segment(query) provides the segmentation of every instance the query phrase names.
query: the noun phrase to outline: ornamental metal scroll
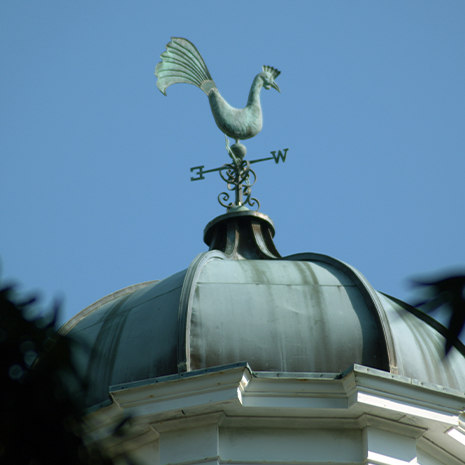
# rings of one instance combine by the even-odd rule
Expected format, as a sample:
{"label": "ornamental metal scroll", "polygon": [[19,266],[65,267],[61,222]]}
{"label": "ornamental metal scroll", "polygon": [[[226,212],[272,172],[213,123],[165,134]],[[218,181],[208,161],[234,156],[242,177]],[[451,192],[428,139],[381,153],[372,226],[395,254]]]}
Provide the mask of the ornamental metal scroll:
{"label": "ornamental metal scroll", "polygon": [[[218,170],[220,175],[227,185],[227,190],[234,193],[234,201],[229,201],[232,195],[227,192],[221,192],[218,197],[218,202],[228,210],[248,206],[259,209],[259,201],[251,196],[251,187],[256,183],[256,173],[250,168],[250,164],[273,159],[277,164],[280,160],[285,161],[288,149],[271,152],[272,157],[248,161],[243,161],[246,154],[246,148],[240,141],[254,137],[262,130],[263,122],[260,96],[262,89],[281,91],[276,81],[280,74],[279,70],[271,66],[263,65],[261,71],[253,78],[246,106],[242,108],[234,108],[226,102],[211,75],[202,56],[195,45],[186,38],[178,37],[172,37],[165,50],[160,56],[161,60],[157,65],[155,71],[158,89],[165,95],[168,87],[174,84],[183,83],[191,84],[201,89],[208,98],[213,117],[218,127],[225,134],[227,152],[233,161],[217,168],[205,170],[203,165],[191,168],[191,172],[195,172],[198,177],[191,177],[191,181],[204,179],[204,174]],[[228,137],[234,139],[235,143],[230,147]]]}
{"label": "ornamental metal scroll", "polygon": [[196,181],[205,179],[204,175],[213,172],[218,171],[222,180],[226,182],[228,191],[234,194],[234,201],[230,201],[232,195],[226,191],[222,192],[218,195],[218,203],[229,210],[248,206],[257,211],[260,207],[258,199],[252,197],[252,186],[256,183],[257,175],[250,165],[256,163],[272,160],[277,164],[281,161],[285,162],[289,148],[269,152],[272,156],[248,161],[244,159],[246,153],[246,149],[244,145],[237,143],[231,146],[227,143],[226,148],[233,162],[215,168],[205,169],[204,165],[195,166],[190,169],[191,173],[195,173],[197,176],[191,176],[191,181]]}

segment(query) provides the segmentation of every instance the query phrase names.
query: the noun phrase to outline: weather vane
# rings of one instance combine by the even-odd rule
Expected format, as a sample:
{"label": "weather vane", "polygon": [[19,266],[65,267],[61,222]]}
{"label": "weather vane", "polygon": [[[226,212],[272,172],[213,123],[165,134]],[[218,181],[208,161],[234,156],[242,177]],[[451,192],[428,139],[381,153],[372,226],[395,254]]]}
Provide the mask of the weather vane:
{"label": "weather vane", "polygon": [[[218,127],[226,136],[226,150],[232,161],[220,167],[206,170],[203,165],[190,168],[192,172],[196,171],[197,177],[191,177],[191,181],[204,179],[204,174],[211,172],[218,171],[221,177],[227,184],[228,190],[235,192],[234,202],[227,203],[231,195],[225,192],[219,193],[218,200],[220,204],[230,210],[248,205],[259,208],[259,203],[257,199],[251,197],[251,188],[256,180],[256,173],[249,167],[253,163],[274,159],[277,164],[280,159],[285,162],[288,149],[270,152],[273,156],[249,161],[245,161],[246,147],[239,141],[251,138],[258,134],[262,128],[262,113],[260,101],[260,92],[262,88],[268,89],[273,88],[280,92],[275,80],[281,72],[270,66],[263,66],[261,72],[256,75],[253,81],[246,106],[241,109],[234,108],[222,97],[212,78],[204,61],[194,44],[184,38],[173,37],[167,45],[166,50],[161,56],[162,61],[157,64],[155,72],[157,78],[157,87],[165,96],[167,87],[176,83],[188,83],[199,87],[208,97],[212,113]],[[228,137],[234,139],[235,143],[230,146]]]}

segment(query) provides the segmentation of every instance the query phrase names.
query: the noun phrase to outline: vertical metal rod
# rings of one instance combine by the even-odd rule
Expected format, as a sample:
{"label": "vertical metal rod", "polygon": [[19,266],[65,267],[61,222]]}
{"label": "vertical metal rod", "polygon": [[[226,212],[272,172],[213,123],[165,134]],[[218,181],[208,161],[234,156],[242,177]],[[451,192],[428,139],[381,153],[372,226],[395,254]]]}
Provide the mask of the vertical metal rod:
{"label": "vertical metal rod", "polygon": [[235,167],[236,185],[235,189],[236,193],[235,198],[235,202],[238,207],[242,205],[242,189],[241,176],[241,172],[239,163],[236,160]]}

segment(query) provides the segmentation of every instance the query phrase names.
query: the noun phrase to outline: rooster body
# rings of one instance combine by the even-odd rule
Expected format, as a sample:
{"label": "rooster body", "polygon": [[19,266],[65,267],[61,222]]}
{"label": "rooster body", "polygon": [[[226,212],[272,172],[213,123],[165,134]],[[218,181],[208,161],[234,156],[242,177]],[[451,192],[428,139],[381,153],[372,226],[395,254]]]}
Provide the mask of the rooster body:
{"label": "rooster body", "polygon": [[262,128],[262,113],[260,101],[260,92],[262,88],[268,89],[272,87],[279,91],[279,88],[275,82],[275,78],[281,73],[277,70],[269,66],[263,66],[262,70],[253,80],[246,106],[241,109],[232,107],[221,95],[207,68],[203,59],[193,43],[183,38],[173,38],[167,45],[167,49],[161,56],[162,60],[156,67],[155,74],[158,78],[157,87],[166,96],[166,87],[176,83],[190,83],[200,88],[208,97],[212,114],[219,129],[228,136],[238,141],[248,139],[258,134]]}

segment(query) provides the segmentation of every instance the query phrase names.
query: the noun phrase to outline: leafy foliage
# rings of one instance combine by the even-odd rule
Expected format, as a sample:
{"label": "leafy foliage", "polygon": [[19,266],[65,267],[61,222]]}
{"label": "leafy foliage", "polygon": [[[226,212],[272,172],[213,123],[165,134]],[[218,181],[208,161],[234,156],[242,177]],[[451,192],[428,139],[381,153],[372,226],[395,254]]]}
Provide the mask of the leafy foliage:
{"label": "leafy foliage", "polygon": [[419,281],[414,281],[414,285],[422,288],[424,297],[422,301],[415,304],[416,307],[420,307],[424,312],[432,312],[439,309],[444,309],[448,314],[448,323],[447,327],[448,331],[446,338],[445,349],[446,356],[452,347],[458,341],[465,324],[465,274],[449,274],[433,279]]}
{"label": "leafy foliage", "polygon": [[0,400],[0,463],[7,465],[65,465],[109,465],[113,462],[99,449],[86,447],[83,438],[83,421],[84,409],[81,400],[86,387],[74,368],[71,357],[72,341],[56,331],[57,307],[47,315],[33,316],[35,299],[20,302],[13,288],[2,288],[0,292],[0,366],[2,393]]}

